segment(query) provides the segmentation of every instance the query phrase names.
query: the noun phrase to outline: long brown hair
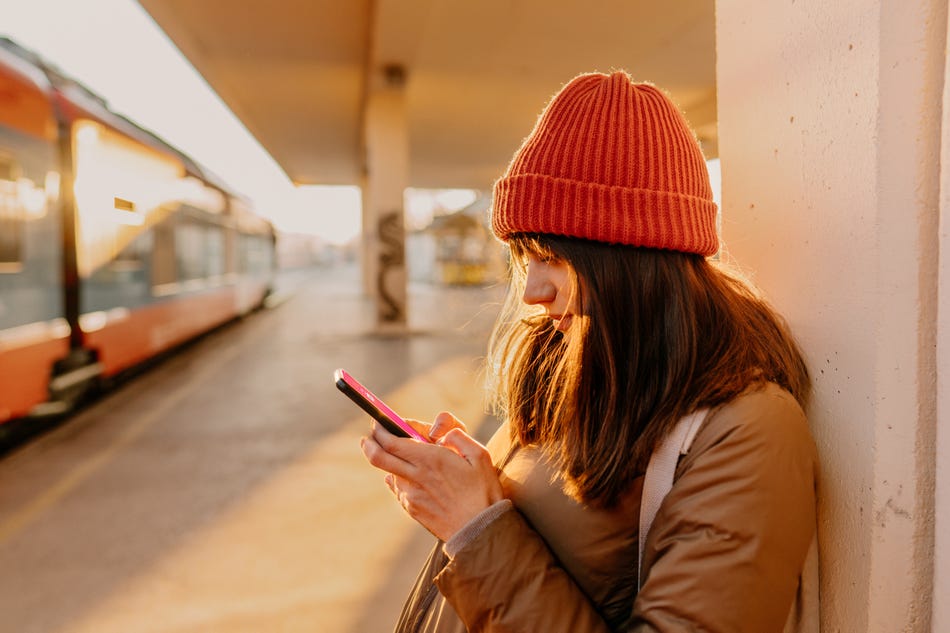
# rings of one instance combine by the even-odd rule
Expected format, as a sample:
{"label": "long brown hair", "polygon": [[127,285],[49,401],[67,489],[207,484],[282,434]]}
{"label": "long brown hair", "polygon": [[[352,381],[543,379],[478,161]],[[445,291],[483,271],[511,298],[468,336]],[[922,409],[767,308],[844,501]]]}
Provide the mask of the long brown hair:
{"label": "long brown hair", "polygon": [[[542,446],[555,460],[571,494],[583,502],[609,507],[615,505],[635,477],[643,472],[654,448],[679,418],[697,409],[722,405],[750,388],[774,382],[789,392],[805,407],[811,386],[804,359],[782,318],[745,282],[702,256],[544,235],[517,235],[510,241],[512,282],[505,308],[495,327],[490,345],[488,371],[495,410],[508,417],[513,441]],[[555,257],[570,263],[583,314],[574,317],[568,338],[556,330],[540,309],[521,303],[528,253],[543,257]]]}

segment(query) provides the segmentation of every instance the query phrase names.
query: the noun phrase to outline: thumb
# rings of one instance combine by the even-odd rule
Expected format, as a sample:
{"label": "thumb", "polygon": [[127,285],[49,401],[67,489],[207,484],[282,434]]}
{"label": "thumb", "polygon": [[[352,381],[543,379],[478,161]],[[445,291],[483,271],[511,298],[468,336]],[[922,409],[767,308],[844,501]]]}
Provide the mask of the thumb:
{"label": "thumb", "polygon": [[465,432],[460,428],[454,428],[444,435],[439,441],[440,444],[452,450],[473,465],[486,459],[490,462],[490,457],[486,448],[480,443]]}

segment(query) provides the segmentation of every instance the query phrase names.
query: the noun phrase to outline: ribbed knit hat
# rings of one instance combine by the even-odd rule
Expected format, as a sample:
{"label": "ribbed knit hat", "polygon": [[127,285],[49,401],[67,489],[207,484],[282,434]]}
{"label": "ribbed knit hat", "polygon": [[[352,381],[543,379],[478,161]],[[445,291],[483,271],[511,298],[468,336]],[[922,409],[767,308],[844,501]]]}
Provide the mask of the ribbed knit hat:
{"label": "ribbed knit hat", "polygon": [[553,234],[611,243],[625,244],[709,255],[717,252],[716,211],[704,158],[697,141],[681,113],[665,94],[651,84],[635,83],[625,72],[586,74],[572,79],[548,104],[530,135],[516,153],[504,176],[495,183],[491,216],[493,233],[505,242],[515,233]]}

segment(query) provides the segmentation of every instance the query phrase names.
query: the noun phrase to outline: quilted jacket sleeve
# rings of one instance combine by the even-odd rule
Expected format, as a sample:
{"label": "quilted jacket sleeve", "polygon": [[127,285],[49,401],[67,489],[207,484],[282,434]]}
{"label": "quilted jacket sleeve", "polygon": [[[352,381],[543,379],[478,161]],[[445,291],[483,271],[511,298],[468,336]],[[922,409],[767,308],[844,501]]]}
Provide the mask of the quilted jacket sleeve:
{"label": "quilted jacket sleeve", "polygon": [[609,630],[597,612],[563,568],[559,566],[543,540],[516,510],[510,510],[495,520],[452,559],[436,579],[436,583],[470,632],[510,633],[536,631],[550,633],[605,632]]}

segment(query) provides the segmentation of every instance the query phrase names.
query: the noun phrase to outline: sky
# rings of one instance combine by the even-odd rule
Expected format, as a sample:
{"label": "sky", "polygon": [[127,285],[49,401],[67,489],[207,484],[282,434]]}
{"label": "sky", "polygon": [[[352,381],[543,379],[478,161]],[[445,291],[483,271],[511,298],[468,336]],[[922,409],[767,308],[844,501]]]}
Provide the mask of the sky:
{"label": "sky", "polygon": [[[359,190],[353,187],[296,187],[191,66],[135,0],[0,0],[0,34],[36,52],[107,100],[110,108],[152,131],[224,179],[234,189],[252,198],[258,210],[266,214],[268,209],[281,209],[268,215],[283,230],[319,234],[331,242],[342,243],[360,233]],[[425,196],[415,206],[426,211]]]}

